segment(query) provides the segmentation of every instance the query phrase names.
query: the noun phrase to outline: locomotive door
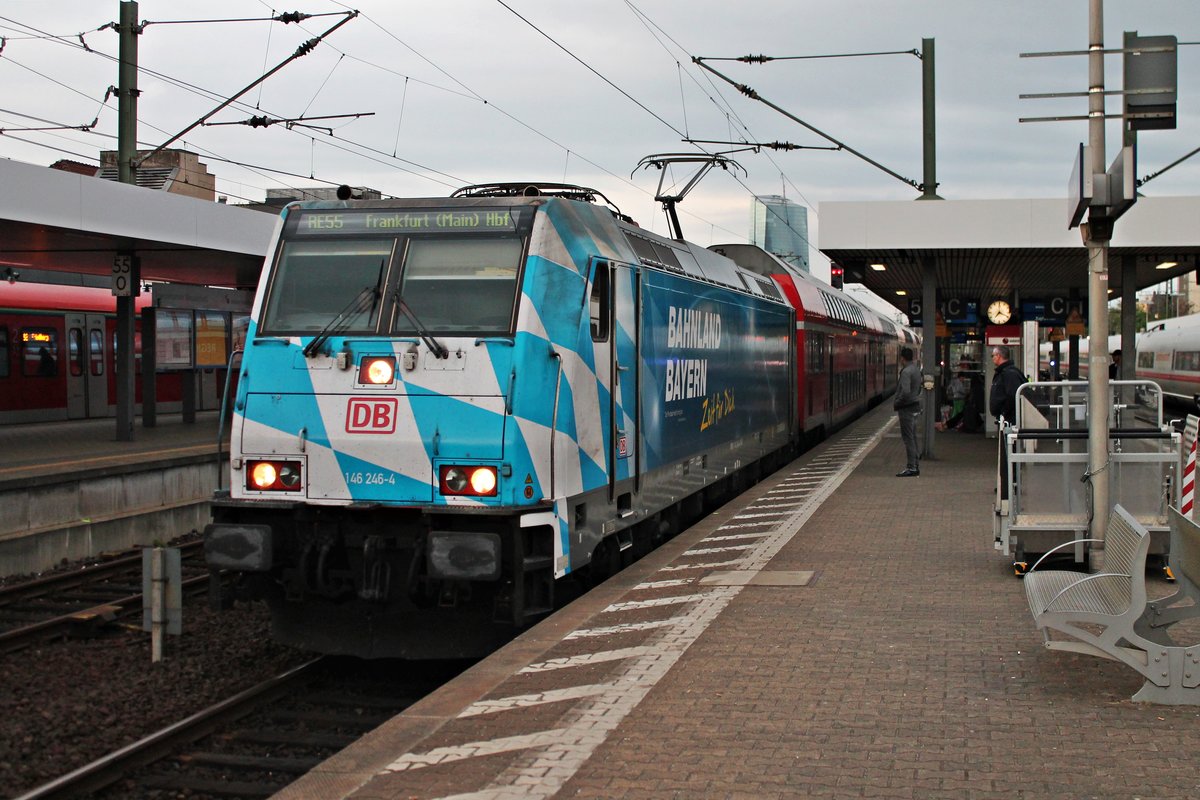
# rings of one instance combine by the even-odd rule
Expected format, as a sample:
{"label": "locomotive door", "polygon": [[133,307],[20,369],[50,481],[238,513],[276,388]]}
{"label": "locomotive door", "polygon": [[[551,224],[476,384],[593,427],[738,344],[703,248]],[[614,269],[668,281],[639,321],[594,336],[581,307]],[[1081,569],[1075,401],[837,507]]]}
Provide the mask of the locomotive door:
{"label": "locomotive door", "polygon": [[[613,313],[614,323],[611,344],[613,356],[613,412],[614,469],[610,479],[614,487],[617,480],[638,477],[640,472],[639,404],[640,392],[640,272],[636,267],[625,264],[613,264],[612,279]],[[625,496],[617,498],[620,511],[633,511],[624,505],[632,499]]]}
{"label": "locomotive door", "polygon": [[69,419],[76,419],[107,416],[108,410],[108,400],[105,349],[105,317],[97,314],[68,314],[66,318],[67,362],[65,371],[67,380],[67,410]]}
{"label": "locomotive door", "polygon": [[609,392],[605,437],[610,500],[617,502],[619,511],[632,513],[632,494],[627,492],[617,493],[617,483],[638,476],[640,472],[640,360],[639,355],[640,333],[640,273],[635,266],[595,260],[591,310],[593,339],[605,344],[597,349],[597,360],[603,354],[607,356],[605,365],[597,364],[598,377]]}

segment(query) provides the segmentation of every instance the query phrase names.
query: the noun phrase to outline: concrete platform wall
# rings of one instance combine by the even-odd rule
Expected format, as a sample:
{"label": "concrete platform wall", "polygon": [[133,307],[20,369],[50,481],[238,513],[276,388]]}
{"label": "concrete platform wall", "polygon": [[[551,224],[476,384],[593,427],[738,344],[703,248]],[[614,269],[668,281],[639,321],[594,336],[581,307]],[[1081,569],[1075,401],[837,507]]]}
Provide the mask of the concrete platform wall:
{"label": "concrete platform wall", "polygon": [[[62,562],[171,539],[204,526],[210,521],[209,502],[217,485],[218,463],[215,455],[188,457],[84,472],[71,475],[44,476],[27,482],[7,481],[0,485],[0,576],[42,572]],[[227,486],[227,464],[222,466]]]}

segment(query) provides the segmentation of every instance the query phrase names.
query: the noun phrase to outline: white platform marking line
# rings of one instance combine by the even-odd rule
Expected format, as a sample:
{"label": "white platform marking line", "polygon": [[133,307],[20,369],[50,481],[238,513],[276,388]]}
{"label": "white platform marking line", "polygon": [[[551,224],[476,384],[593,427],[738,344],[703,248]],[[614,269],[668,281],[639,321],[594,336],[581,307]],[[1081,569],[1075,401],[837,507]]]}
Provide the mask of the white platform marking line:
{"label": "white platform marking line", "polygon": [[770,534],[769,532],[765,532],[748,533],[732,534],[725,536],[709,536],[702,541],[707,542],[734,541],[746,539],[759,538]]}
{"label": "white platform marking line", "polygon": [[623,633],[669,627],[678,624],[681,618],[674,617],[672,618],[635,623],[629,623],[612,626],[575,630],[563,637],[563,642],[582,638],[591,638],[615,635]]}
{"label": "white platform marking line", "polygon": [[[567,715],[569,725],[560,729],[431,751],[426,754],[408,754],[393,762],[394,771],[435,763],[442,763],[449,758],[522,750],[532,751],[506,769],[482,790],[447,797],[442,800],[505,800],[534,797],[545,798],[556,794],[628,715],[744,587],[721,587],[707,595],[674,621],[675,625],[641,657],[631,660],[611,691],[595,697]],[[776,536],[761,544],[753,560],[759,570],[796,534],[818,506],[810,503],[789,518]],[[855,454],[816,496],[823,501],[848,477],[866,452],[877,444],[897,420],[889,415],[885,424],[858,449]]]}
{"label": "white platform marking line", "polygon": [[648,608],[683,604],[697,600],[704,594],[693,594],[658,598],[636,601],[628,601],[609,605],[600,613],[611,613]]}
{"label": "white platform marking line", "polygon": [[746,544],[732,545],[720,547],[700,548],[689,549],[680,555],[683,556],[706,555],[739,551],[750,549],[756,546],[755,542]]}
{"label": "white platform marking line", "polygon": [[667,566],[660,569],[660,572],[671,572],[702,569],[708,569],[722,567],[743,567],[744,561],[740,559],[722,562],[699,562]]}
{"label": "white platform marking line", "polygon": [[787,512],[781,512],[749,513],[745,513],[736,515],[731,519],[740,520],[773,517],[787,516]]}
{"label": "white platform marking line", "polygon": [[720,526],[716,531],[721,531],[737,529],[752,528],[757,528],[772,525],[770,519],[758,522],[736,524],[734,523],[727,523]]}
{"label": "white platform marking line", "polygon": [[591,684],[552,690],[531,694],[477,701],[459,714],[458,718],[466,718],[557,702],[580,699],[599,695],[614,688],[612,684]]}
{"label": "white platform marking line", "polygon": [[622,648],[553,659],[528,665],[519,671],[520,674],[545,672],[574,667],[591,665],[641,656],[649,652],[650,648],[643,646]]}
{"label": "white platform marking line", "polygon": [[644,582],[634,587],[633,590],[669,588],[692,584],[696,581],[693,579],[670,579],[668,580],[654,581]]}
{"label": "white platform marking line", "polygon": [[548,730],[523,735],[473,742],[461,745],[437,748],[424,753],[411,753],[403,755],[382,770],[386,773],[393,773],[482,756],[527,749],[551,744],[561,735],[561,731]]}

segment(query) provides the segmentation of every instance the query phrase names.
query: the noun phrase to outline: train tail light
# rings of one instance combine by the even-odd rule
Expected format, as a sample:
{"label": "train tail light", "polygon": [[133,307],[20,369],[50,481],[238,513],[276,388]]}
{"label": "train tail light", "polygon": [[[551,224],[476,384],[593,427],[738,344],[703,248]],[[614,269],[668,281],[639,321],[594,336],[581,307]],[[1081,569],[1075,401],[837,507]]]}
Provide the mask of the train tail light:
{"label": "train tail light", "polygon": [[396,356],[382,356],[380,357],[369,357],[363,358],[360,364],[358,375],[358,383],[365,384],[383,386],[391,384],[395,381],[396,369]]}
{"label": "train tail light", "polygon": [[459,496],[493,497],[497,495],[498,487],[497,469],[493,466],[469,465],[446,465],[439,469],[439,488],[442,495]]}
{"label": "train tail light", "polygon": [[298,491],[301,487],[301,463],[296,461],[284,461],[250,460],[247,464],[246,476],[247,481],[246,488],[252,491]]}

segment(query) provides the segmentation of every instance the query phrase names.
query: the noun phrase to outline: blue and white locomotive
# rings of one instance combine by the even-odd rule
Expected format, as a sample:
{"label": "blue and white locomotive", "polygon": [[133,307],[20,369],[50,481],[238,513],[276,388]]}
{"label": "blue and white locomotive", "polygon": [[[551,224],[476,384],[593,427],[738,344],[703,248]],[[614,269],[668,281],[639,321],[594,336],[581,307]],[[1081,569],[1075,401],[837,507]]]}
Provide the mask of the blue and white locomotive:
{"label": "blue and white locomotive", "polygon": [[210,566],[242,572],[244,594],[268,600],[276,639],[306,649],[374,657],[436,658],[482,654],[552,608],[559,580],[588,567],[603,574],[649,549],[770,462],[781,463],[798,439],[796,312],[772,281],[715,252],[644,231],[578,187],[496,185],[464,189],[449,198],[295,203],[285,208],[255,302],[233,413],[230,492],[216,501],[205,541]]}

